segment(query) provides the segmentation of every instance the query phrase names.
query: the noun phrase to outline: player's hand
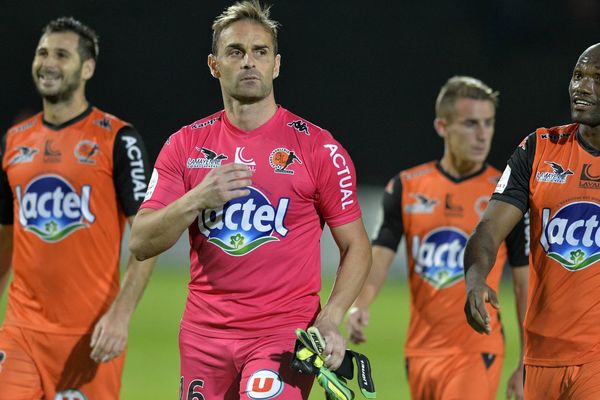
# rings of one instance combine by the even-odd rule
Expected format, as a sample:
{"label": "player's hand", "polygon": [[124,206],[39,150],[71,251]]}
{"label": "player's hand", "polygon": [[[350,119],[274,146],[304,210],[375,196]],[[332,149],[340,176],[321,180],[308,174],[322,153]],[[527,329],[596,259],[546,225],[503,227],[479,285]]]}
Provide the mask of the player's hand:
{"label": "player's hand", "polygon": [[354,306],[349,310],[346,326],[347,333],[349,338],[353,343],[358,344],[363,343],[367,341],[367,337],[364,331],[363,327],[367,326],[369,321],[369,312],[367,308],[357,307],[359,306]]}
{"label": "player's hand", "polygon": [[491,326],[491,318],[486,307],[486,303],[490,303],[497,311],[500,307],[496,292],[484,282],[475,284],[470,287],[467,287],[467,300],[464,308],[467,320],[473,329],[480,333],[485,333],[489,335],[492,331]]}
{"label": "player's hand", "polygon": [[508,400],[512,400],[513,398],[517,400],[524,400],[524,393],[523,370],[523,366],[521,363],[515,370],[510,377],[507,383],[506,397]]}
{"label": "player's hand", "polygon": [[90,357],[96,362],[107,362],[114,358],[119,356],[124,350],[126,346],[128,337],[128,332],[129,318],[120,316],[111,308],[96,324],[92,333],[90,345],[92,349]]}
{"label": "player's hand", "polygon": [[330,370],[335,371],[341,364],[345,355],[346,343],[337,326],[334,322],[326,318],[321,318],[318,316],[313,326],[317,327],[326,344],[323,354],[325,361],[325,366]]}
{"label": "player's hand", "polygon": [[253,175],[246,165],[233,163],[219,166],[211,170],[197,186],[188,193],[193,199],[199,210],[217,208],[229,201],[233,199],[249,195],[250,191],[243,188],[252,185],[251,176]]}

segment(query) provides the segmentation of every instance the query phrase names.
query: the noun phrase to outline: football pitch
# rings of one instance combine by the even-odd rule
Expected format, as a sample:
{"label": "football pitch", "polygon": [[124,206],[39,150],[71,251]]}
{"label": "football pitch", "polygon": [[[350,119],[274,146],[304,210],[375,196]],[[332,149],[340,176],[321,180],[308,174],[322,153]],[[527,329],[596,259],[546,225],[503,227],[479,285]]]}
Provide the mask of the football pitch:
{"label": "football pitch", "polygon": [[[133,318],[130,330],[128,353],[125,366],[121,399],[126,400],[158,400],[178,398],[179,370],[178,347],[177,340],[179,321],[182,314],[187,290],[188,271],[187,267],[171,268],[157,267]],[[408,388],[404,369],[403,346],[408,320],[408,289],[405,280],[389,280],[372,307],[370,324],[367,329],[368,343],[354,348],[368,356],[371,361],[378,399],[409,399]],[[502,315],[506,336],[506,355],[500,387],[497,399],[504,399],[506,380],[516,365],[518,354],[518,331],[516,323],[514,300],[510,283],[503,283],[500,295]],[[323,392],[315,382],[310,400],[324,399]],[[322,299],[326,297],[332,281],[324,280]],[[357,400],[362,398],[355,381],[349,386],[355,391]],[[3,297],[0,307],[0,320],[3,319],[6,303]]]}

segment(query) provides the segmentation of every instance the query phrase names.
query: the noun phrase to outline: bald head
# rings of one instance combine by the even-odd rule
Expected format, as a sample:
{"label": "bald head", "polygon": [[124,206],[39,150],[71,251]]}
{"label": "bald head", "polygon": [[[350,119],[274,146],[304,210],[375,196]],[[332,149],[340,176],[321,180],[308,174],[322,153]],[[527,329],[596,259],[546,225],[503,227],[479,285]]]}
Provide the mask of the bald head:
{"label": "bald head", "polygon": [[584,51],[579,58],[574,68],[569,87],[569,92],[571,100],[571,114],[573,121],[593,128],[600,125],[600,42],[591,46]]}

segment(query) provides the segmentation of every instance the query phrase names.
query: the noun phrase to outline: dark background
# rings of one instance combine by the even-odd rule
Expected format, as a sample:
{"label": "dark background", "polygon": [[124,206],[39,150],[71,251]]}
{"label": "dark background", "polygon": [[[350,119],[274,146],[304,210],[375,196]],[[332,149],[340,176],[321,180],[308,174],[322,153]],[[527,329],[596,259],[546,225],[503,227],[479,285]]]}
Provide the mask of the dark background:
{"label": "dark background", "polygon": [[[272,17],[282,23],[279,40],[282,63],[281,74],[274,85],[277,102],[310,121],[330,130],[353,156],[361,183],[381,185],[399,170],[442,156],[443,143],[433,130],[434,102],[440,86],[453,74],[475,75],[501,93],[491,163],[500,169],[521,138],[539,126],[551,126],[569,122],[568,85],[572,69],[581,51],[600,40],[600,3],[596,0],[540,1],[517,0],[485,1],[297,1],[273,0]],[[212,21],[231,1],[74,1],[0,1],[0,71],[3,83],[0,87],[0,129],[6,130],[19,113],[38,111],[42,106],[30,78],[30,64],[43,26],[51,19],[68,14],[90,25],[101,37],[99,65],[88,87],[88,99],[98,107],[133,123],[143,135],[153,161],[167,136],[179,128],[223,108],[218,81],[210,76],[205,60],[210,50]]]}

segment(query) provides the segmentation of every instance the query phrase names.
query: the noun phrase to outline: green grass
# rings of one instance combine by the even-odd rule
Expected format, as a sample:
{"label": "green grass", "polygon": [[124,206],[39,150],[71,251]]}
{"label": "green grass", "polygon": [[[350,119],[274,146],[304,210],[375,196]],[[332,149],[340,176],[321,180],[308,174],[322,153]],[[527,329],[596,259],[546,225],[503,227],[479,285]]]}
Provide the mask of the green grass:
{"label": "green grass", "polygon": [[[133,318],[130,330],[129,348],[124,371],[122,394],[123,400],[170,399],[178,399],[179,365],[177,338],[179,323],[183,310],[187,289],[188,269],[182,268],[157,268]],[[408,321],[408,290],[405,281],[389,280],[371,309],[371,321],[367,331],[369,341],[356,349],[369,356],[373,367],[374,378],[379,399],[409,399],[408,390],[404,369],[403,345]],[[515,309],[510,284],[503,284],[500,296],[507,340],[507,351],[501,384],[497,398],[503,400],[507,377],[517,363],[518,349],[518,335],[515,317]],[[315,384],[310,400],[325,399],[319,386]],[[0,304],[0,321],[3,317],[5,308],[5,298]],[[357,395],[357,399],[362,398],[354,381],[351,386]],[[328,293],[331,282],[324,283],[324,293]]]}

